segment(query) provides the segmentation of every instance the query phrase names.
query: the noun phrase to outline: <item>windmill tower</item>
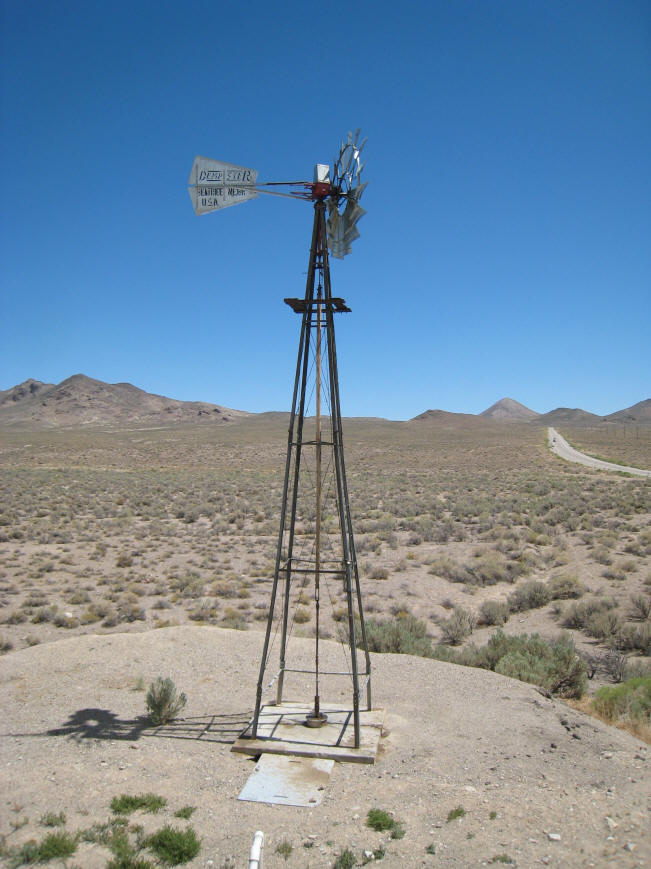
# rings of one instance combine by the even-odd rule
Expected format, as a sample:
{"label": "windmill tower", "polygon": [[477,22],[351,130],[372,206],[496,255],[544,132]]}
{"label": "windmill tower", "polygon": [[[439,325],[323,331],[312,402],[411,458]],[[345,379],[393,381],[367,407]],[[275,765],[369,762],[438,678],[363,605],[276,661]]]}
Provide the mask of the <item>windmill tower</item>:
{"label": "windmill tower", "polygon": [[[281,708],[290,678],[295,674],[313,679],[313,695],[305,706],[304,725],[319,728],[329,720],[326,709],[351,712],[355,749],[360,747],[360,705],[371,710],[371,672],[345,467],[335,332],[335,314],[350,312],[343,299],[332,294],[329,256],[343,259],[359,234],[356,224],[365,212],[358,203],[362,193],[360,153],[365,143],[358,143],[359,130],[342,144],[331,174],[329,165],[317,164],[312,182],[271,182],[257,185],[257,171],[197,157],[190,176],[190,192],[196,212],[201,214],[254,198],[259,192],[288,196],[313,203],[314,216],[306,285],[304,298],[288,298],[283,301],[302,319],[289,424],[282,501],[272,588],[255,697],[255,707],[249,735],[253,739],[265,739],[259,724],[265,687],[275,687],[275,706]],[[314,665],[308,669],[293,662],[290,643],[299,612],[304,619],[308,606],[313,623]],[[326,617],[335,613],[341,651],[341,669],[324,670],[320,657]],[[327,703],[330,684],[349,682],[349,703]],[[288,193],[267,189],[287,183],[295,189]],[[277,654],[278,667],[271,674]]]}

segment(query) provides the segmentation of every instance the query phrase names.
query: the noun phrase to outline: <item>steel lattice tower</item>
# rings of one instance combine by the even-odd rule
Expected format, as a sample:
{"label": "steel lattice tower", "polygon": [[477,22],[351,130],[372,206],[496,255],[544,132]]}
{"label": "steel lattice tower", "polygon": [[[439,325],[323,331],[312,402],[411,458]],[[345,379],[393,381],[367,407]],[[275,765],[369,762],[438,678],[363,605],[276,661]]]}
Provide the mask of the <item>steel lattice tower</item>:
{"label": "steel lattice tower", "polygon": [[[371,709],[371,674],[344,459],[334,321],[335,313],[350,312],[343,299],[332,296],[331,288],[326,221],[327,190],[323,196],[315,195],[313,228],[305,298],[284,300],[302,319],[289,428],[279,531],[271,597],[257,688],[251,736],[257,738],[264,682],[271,652],[273,624],[280,634],[279,667],[277,673],[276,703],[282,702],[286,673],[312,673],[315,678],[314,707],[305,722],[316,727],[328,718],[321,710],[320,677],[351,675],[352,681],[352,707],[355,747],[360,745],[360,696],[366,689],[366,708]],[[333,581],[342,583],[346,602],[347,631],[341,642],[347,658],[348,671],[320,671],[319,653],[322,589]],[[290,602],[309,587],[312,591],[315,614],[315,670],[296,669],[289,666],[288,643],[293,625]],[[313,399],[314,415],[307,415]]]}

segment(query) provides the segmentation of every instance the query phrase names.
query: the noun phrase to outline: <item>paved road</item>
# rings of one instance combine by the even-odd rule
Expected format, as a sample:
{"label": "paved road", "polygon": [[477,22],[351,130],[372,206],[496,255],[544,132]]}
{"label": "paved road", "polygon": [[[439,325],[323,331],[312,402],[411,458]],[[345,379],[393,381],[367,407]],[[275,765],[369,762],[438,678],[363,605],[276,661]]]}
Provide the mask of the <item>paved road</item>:
{"label": "paved road", "polygon": [[642,469],[620,465],[594,458],[579,452],[575,449],[553,428],[549,426],[548,431],[549,441],[552,451],[562,458],[567,460],[585,465],[593,468],[611,471],[622,472],[645,477],[651,477],[651,470]]}

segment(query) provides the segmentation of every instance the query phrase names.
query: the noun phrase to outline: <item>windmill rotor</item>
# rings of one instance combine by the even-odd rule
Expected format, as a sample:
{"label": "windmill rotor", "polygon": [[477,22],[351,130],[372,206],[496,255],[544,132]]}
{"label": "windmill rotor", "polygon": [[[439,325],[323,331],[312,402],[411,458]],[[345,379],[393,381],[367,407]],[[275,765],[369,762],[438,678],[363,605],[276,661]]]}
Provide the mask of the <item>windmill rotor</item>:
{"label": "windmill rotor", "polygon": [[[349,131],[346,140],[342,141],[331,171],[329,165],[316,164],[313,181],[280,181],[258,182],[256,170],[199,156],[196,157],[188,181],[188,189],[196,215],[201,215],[242,203],[263,194],[313,201],[325,201],[328,213],[326,228],[328,246],[331,256],[340,259],[351,252],[352,243],[360,234],[356,224],[366,212],[358,203],[368,182],[361,182],[361,174],[365,164],[359,159],[367,139],[360,140],[360,129]],[[290,188],[289,192],[276,189],[283,186]]]}
{"label": "windmill rotor", "polygon": [[341,143],[339,153],[334,162],[331,193],[327,202],[328,212],[327,230],[329,250],[332,256],[341,259],[350,252],[352,243],[360,234],[356,224],[366,212],[358,203],[366,186],[361,180],[361,173],[365,165],[360,160],[360,154],[367,140],[358,141],[361,130],[357,129],[354,134],[349,132],[346,141]]}

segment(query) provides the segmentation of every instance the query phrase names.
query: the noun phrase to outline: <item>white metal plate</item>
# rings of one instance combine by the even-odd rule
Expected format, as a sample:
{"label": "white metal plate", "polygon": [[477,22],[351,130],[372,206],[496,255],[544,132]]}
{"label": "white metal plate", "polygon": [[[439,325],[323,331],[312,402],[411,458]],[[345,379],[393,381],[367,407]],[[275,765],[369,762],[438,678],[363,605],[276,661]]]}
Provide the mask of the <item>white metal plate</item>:
{"label": "white metal plate", "polygon": [[252,169],[203,157],[197,156],[193,164],[188,181],[190,197],[196,214],[200,215],[241,203],[257,197],[258,193],[255,188],[258,172]]}
{"label": "white metal plate", "polygon": [[334,760],[302,757],[292,757],[269,754],[262,754],[254,770],[239,796],[238,800],[260,802],[283,805],[311,807],[318,805],[321,801],[330,777],[334,764]]}

